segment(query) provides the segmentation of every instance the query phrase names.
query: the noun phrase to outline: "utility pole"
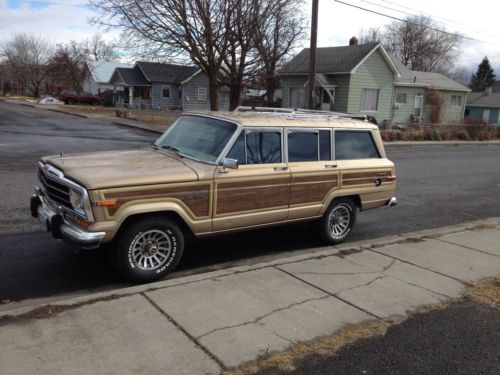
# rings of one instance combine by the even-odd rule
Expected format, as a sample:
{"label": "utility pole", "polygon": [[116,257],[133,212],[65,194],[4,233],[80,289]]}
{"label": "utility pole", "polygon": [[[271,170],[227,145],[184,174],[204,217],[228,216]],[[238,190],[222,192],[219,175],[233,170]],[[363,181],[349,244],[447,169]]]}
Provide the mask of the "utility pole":
{"label": "utility pole", "polygon": [[307,92],[308,102],[308,109],[314,109],[314,100],[315,74],[315,65],[316,57],[317,39],[318,17],[318,0],[312,0],[312,9],[311,32],[310,42],[309,59],[309,69],[308,88]]}

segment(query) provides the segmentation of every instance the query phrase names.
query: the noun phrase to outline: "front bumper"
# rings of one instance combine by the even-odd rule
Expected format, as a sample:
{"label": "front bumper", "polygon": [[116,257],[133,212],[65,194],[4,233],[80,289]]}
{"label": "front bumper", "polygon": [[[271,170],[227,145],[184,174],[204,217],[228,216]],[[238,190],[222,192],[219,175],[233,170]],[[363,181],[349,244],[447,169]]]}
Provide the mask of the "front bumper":
{"label": "front bumper", "polygon": [[30,210],[32,216],[39,219],[40,224],[45,231],[51,232],[54,238],[63,239],[67,241],[74,246],[83,249],[91,249],[99,247],[106,233],[104,232],[92,232],[86,231],[65,219],[63,212],[55,212],[60,210],[54,209],[43,200],[45,199],[38,188],[35,193],[31,198],[30,203]]}

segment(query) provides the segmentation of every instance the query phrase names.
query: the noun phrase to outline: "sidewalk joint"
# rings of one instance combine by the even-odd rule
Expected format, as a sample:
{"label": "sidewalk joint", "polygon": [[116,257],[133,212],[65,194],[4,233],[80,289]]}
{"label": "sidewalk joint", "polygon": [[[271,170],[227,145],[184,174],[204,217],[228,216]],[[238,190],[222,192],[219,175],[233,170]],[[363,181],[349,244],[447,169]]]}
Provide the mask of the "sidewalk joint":
{"label": "sidewalk joint", "polygon": [[[373,313],[358,306],[345,299],[340,297],[336,294],[330,292],[299,277],[283,269],[282,269],[278,266],[274,266],[274,268],[310,286],[339,300],[357,309],[362,311],[367,314],[377,319],[378,320],[382,320],[382,318]],[[376,279],[369,282],[373,282],[376,280],[380,278],[376,278]]]}
{"label": "sidewalk joint", "polygon": [[168,314],[157,304],[148,296],[144,292],[138,293],[145,298],[156,310],[185,335],[191,341],[200,349],[222,369],[220,370],[226,370],[227,368],[222,361],[215,355],[208,350],[208,348],[203,345],[183,327],[175,320]]}
{"label": "sidewalk joint", "polygon": [[451,242],[438,238],[435,239],[438,240],[438,241],[452,245],[458,246],[466,249],[478,252],[483,254],[492,256],[500,258],[500,255],[494,254],[483,250],[477,249],[467,246]]}

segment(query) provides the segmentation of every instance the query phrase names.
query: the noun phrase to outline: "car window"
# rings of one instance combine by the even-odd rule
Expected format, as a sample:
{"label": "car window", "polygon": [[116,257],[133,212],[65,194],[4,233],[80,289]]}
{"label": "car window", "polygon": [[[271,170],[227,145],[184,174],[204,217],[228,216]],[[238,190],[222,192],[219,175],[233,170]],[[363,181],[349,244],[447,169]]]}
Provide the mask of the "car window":
{"label": "car window", "polygon": [[320,160],[330,160],[332,159],[331,152],[331,131],[329,130],[320,130],[319,133],[320,158]]}
{"label": "car window", "polygon": [[371,132],[357,131],[335,131],[335,152],[336,160],[362,159],[369,158],[379,158],[380,156],[374,143]]}
{"label": "car window", "polygon": [[277,132],[251,132],[246,134],[246,144],[247,164],[255,164],[278,163],[282,162],[281,141],[281,133]]}
{"label": "car window", "polygon": [[288,134],[288,162],[314,161],[318,161],[318,150],[319,146],[318,139],[318,132],[292,132]]}
{"label": "car window", "polygon": [[245,134],[246,133],[242,132],[227,155],[225,157],[237,160],[238,160],[238,164],[243,165],[241,164],[246,164],[245,147]]}

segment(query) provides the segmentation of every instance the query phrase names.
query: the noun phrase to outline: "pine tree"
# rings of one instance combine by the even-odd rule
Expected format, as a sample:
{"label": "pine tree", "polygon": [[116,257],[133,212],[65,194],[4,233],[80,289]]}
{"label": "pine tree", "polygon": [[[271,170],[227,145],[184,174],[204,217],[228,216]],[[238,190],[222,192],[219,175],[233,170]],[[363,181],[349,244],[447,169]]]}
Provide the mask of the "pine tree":
{"label": "pine tree", "polygon": [[476,73],[472,75],[471,80],[469,87],[471,88],[473,92],[477,92],[484,91],[488,87],[493,86],[496,77],[493,70],[487,57],[485,57],[482,61],[478,66]]}

